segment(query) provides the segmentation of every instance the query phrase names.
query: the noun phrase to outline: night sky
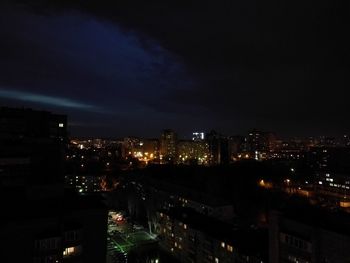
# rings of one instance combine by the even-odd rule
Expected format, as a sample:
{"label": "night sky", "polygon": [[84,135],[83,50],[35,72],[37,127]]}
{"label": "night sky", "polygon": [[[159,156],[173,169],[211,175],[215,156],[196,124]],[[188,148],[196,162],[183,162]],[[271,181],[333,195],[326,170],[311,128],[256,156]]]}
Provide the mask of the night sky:
{"label": "night sky", "polygon": [[112,4],[107,1],[50,1],[50,7],[45,1],[3,1],[0,5],[0,106],[30,107],[68,114],[71,134],[75,136],[100,136],[119,137],[129,135],[151,137],[158,137],[162,128],[173,128],[183,136],[188,136],[193,131],[207,131],[214,129],[228,135],[243,134],[254,128],[273,131],[285,136],[330,135],[338,135],[350,132],[349,109],[350,82],[349,1],[318,1],[298,0],[262,1],[256,0],[226,1],[124,1]]}

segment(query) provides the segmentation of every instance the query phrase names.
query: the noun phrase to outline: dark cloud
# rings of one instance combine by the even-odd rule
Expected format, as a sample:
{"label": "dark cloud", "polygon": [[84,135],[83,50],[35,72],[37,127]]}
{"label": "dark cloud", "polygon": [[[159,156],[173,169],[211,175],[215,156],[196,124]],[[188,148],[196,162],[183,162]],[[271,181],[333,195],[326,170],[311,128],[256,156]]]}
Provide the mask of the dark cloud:
{"label": "dark cloud", "polygon": [[[348,133],[350,126],[347,122],[349,87],[349,42],[346,34],[349,23],[347,2],[326,0],[264,1],[253,0],[241,1],[114,1],[51,1],[49,6],[45,1],[35,1],[21,9],[25,14],[19,14],[18,8],[2,17],[2,21],[17,15],[17,19],[12,19],[9,26],[1,27],[4,42],[0,44],[2,83],[37,92],[41,91],[104,106],[118,113],[118,118],[95,116],[95,123],[109,123],[115,133],[143,134],[137,129],[144,123],[153,134],[163,127],[172,127],[186,134],[194,129],[219,128],[225,133],[243,132],[254,127],[277,131],[287,135],[317,133]],[[79,122],[86,118],[79,113],[76,118]],[[47,87],[63,87],[47,91]]]}

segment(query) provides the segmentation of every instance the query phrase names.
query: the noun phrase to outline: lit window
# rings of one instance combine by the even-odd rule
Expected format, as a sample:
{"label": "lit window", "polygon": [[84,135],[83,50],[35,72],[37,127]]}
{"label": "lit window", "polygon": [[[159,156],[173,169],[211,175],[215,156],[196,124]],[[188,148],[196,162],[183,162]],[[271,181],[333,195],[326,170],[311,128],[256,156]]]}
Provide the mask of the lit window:
{"label": "lit window", "polygon": [[233,247],[229,245],[227,245],[227,249],[229,252],[233,252]]}
{"label": "lit window", "polygon": [[185,224],[183,225],[184,229],[187,229],[187,225]]}
{"label": "lit window", "polygon": [[215,263],[219,263],[219,260],[216,256],[215,259]]}
{"label": "lit window", "polygon": [[221,247],[224,248],[225,248],[225,242],[221,242]]}
{"label": "lit window", "polygon": [[58,124],[59,128],[63,128],[64,127],[64,123],[60,123]]}
{"label": "lit window", "polygon": [[70,248],[66,248],[63,253],[63,256],[68,256],[74,254],[75,248],[76,247],[68,247]]}
{"label": "lit window", "polygon": [[65,250],[63,252],[63,256],[66,257],[72,256],[80,254],[81,250],[81,246],[80,245],[78,246],[65,248]]}

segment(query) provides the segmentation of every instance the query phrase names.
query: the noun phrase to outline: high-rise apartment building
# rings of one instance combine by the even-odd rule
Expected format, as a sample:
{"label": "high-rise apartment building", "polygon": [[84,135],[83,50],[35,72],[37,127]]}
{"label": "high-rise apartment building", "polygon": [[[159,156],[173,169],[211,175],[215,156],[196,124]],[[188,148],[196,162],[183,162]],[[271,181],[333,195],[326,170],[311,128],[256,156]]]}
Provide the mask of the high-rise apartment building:
{"label": "high-rise apartment building", "polygon": [[167,129],[162,132],[160,142],[160,154],[163,161],[164,162],[173,161],[176,159],[177,153],[177,135],[173,130]]}
{"label": "high-rise apartment building", "polygon": [[229,163],[230,159],[229,157],[228,140],[223,136],[214,131],[212,131],[206,135],[206,140],[208,144],[209,148],[209,152],[210,156],[209,157],[210,163],[214,165],[225,164]]}
{"label": "high-rise apartment building", "polygon": [[67,262],[105,262],[106,246],[107,211],[102,204],[100,198],[82,196],[64,191],[64,167],[63,158],[65,151],[67,139],[66,116],[52,114],[47,112],[22,109],[0,108],[0,204],[2,208],[0,222],[0,239],[3,240],[0,251],[0,261],[5,263],[20,262],[46,262],[50,263]]}

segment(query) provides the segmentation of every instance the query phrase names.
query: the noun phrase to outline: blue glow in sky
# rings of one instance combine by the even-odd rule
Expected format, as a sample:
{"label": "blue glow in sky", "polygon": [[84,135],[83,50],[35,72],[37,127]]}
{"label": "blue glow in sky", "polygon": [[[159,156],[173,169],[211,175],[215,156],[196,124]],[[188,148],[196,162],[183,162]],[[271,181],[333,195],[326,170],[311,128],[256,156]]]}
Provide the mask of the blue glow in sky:
{"label": "blue glow in sky", "polygon": [[[193,83],[181,61],[162,48],[152,39],[138,37],[134,32],[121,30],[118,26],[80,13],[67,13],[47,15],[34,14],[24,10],[13,11],[0,17],[0,22],[11,23],[11,27],[0,28],[8,42],[0,44],[0,56],[4,57],[0,62],[0,103],[4,105],[14,105],[37,108],[37,105],[45,105],[44,109],[67,114],[72,125],[73,133],[89,132],[89,124],[93,135],[98,126],[111,128],[102,130],[118,135],[126,135],[130,134],[141,135],[146,131],[139,126],[148,125],[150,129],[145,133],[158,134],[164,127],[175,127],[179,118],[178,105],[173,100],[174,94],[180,93]],[[179,109],[186,114],[186,119],[182,119],[183,122],[193,123],[201,118],[191,116],[195,109],[184,105]],[[16,52],[5,51],[10,49]],[[81,124],[76,127],[74,123]],[[78,129],[84,127],[83,131]]]}
{"label": "blue glow in sky", "polygon": [[65,98],[47,96],[33,93],[29,93],[20,91],[8,90],[4,89],[0,89],[0,98],[10,99],[23,101],[27,102],[31,102],[50,105],[54,106],[84,110],[91,111],[97,111],[98,113],[99,109],[98,108],[92,105],[85,104],[80,102]]}

